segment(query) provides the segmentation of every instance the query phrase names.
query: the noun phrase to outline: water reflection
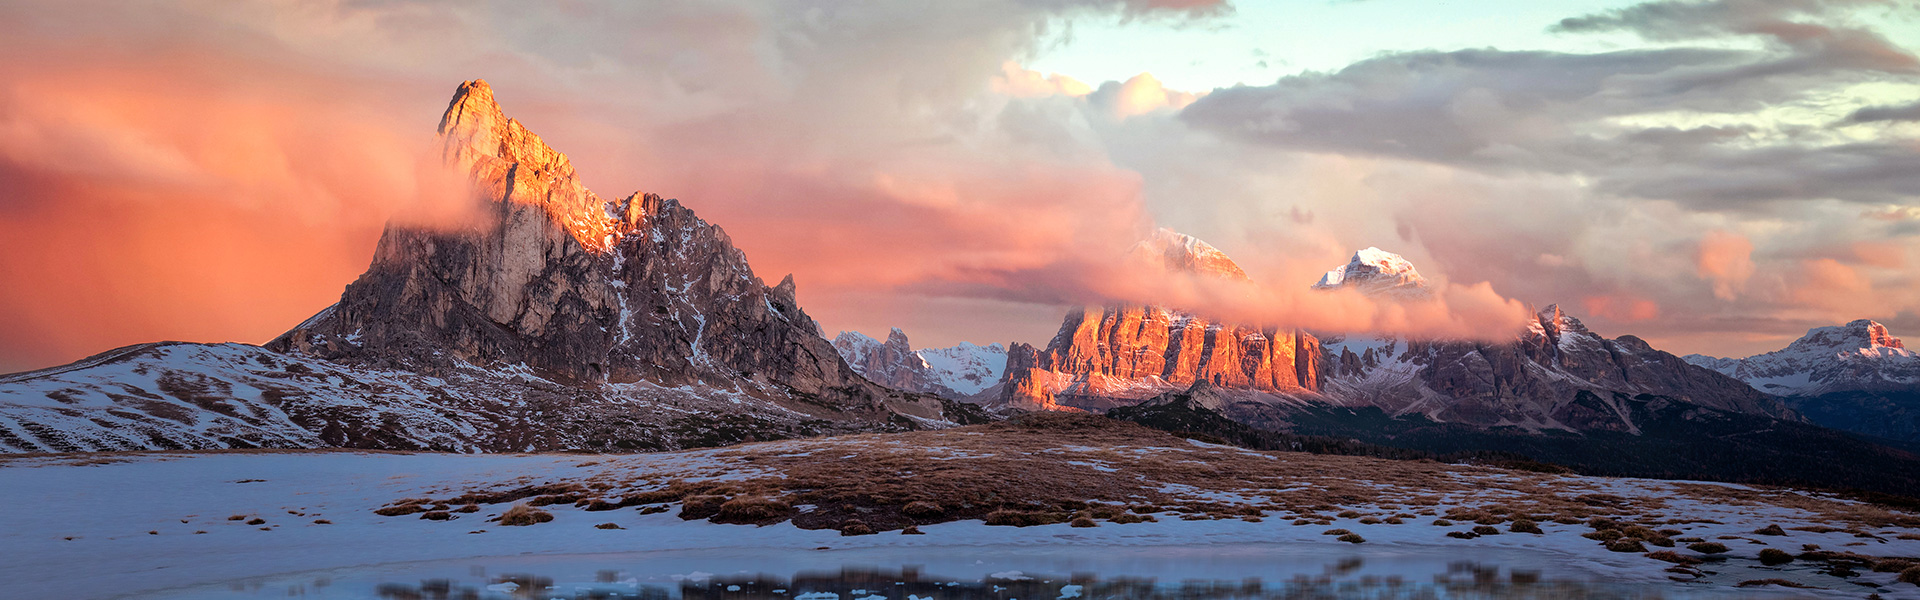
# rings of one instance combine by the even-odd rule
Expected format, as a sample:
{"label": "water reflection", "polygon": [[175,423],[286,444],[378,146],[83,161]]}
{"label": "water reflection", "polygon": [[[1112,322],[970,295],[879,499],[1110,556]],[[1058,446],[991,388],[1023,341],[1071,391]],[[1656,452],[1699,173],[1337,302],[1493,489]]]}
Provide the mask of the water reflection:
{"label": "water reflection", "polygon": [[617,571],[599,571],[592,582],[568,582],[531,574],[511,574],[465,580],[437,579],[411,584],[384,583],[375,589],[378,598],[389,600],[612,600],[616,599],[669,600],[976,600],[1061,599],[1221,600],[1420,599],[1644,599],[1686,597],[1623,586],[1543,579],[1537,571],[1507,569],[1474,562],[1459,562],[1423,581],[1409,581],[1400,576],[1362,573],[1363,559],[1347,558],[1327,566],[1321,575],[1297,575],[1279,582],[1250,578],[1235,581],[1207,580],[1159,581],[1155,579],[1088,573],[1050,575],[1007,570],[975,578],[958,578],[928,574],[913,566],[897,569],[850,567],[833,572],[804,570],[788,577],[771,574],[714,575],[700,572],[675,576],[672,583],[655,583]]}

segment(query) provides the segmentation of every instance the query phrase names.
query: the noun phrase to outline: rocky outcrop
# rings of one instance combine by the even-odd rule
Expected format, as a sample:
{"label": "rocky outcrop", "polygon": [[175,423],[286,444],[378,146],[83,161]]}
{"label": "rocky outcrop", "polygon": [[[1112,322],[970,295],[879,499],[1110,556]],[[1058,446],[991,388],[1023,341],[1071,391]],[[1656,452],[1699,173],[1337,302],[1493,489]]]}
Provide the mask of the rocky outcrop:
{"label": "rocky outcrop", "polygon": [[0,377],[0,450],[96,450],[270,446],[339,446],[483,451],[664,449],[832,433],[948,426],[950,411],[977,415],[968,407],[889,389],[863,378],[843,360],[798,303],[791,276],[772,287],[757,277],[726,234],[674,200],[638,193],[607,202],[583,186],[568,159],[501,111],[484,81],[461,84],[439,125],[445,160],[470,174],[481,219],[463,228],[432,228],[393,223],[382,234],[371,265],[331,306],[264,346],[167,344],[130,347],[64,367]]}
{"label": "rocky outcrop", "polygon": [[484,81],[463,84],[442,119],[440,131],[448,161],[468,169],[490,220],[474,228],[450,231],[391,224],[383,234],[370,269],[346,289],[340,302],[269,344],[268,348],[303,353],[338,361],[431,370],[445,369],[456,361],[496,365],[524,365],[549,378],[580,384],[650,382],[797,391],[849,407],[875,405],[880,397],[834,351],[796,301],[791,279],[770,287],[756,276],[726,234],[675,201],[639,192],[615,202],[604,201],[582,186],[567,159],[501,112]]}
{"label": "rocky outcrop", "polygon": [[[1042,350],[1023,343],[1009,346],[1007,365],[1001,383],[986,393],[989,404],[1025,410],[1099,410],[1132,404],[1173,389],[1181,389],[1202,381],[1221,387],[1285,394],[1309,393],[1319,389],[1319,343],[1312,335],[1293,330],[1225,323],[1171,307],[1117,304],[1075,309],[1067,315],[1057,335]],[[1223,253],[1202,241],[1163,229],[1152,238],[1135,246],[1132,255],[1158,267],[1231,280],[1246,280],[1246,274]]]}

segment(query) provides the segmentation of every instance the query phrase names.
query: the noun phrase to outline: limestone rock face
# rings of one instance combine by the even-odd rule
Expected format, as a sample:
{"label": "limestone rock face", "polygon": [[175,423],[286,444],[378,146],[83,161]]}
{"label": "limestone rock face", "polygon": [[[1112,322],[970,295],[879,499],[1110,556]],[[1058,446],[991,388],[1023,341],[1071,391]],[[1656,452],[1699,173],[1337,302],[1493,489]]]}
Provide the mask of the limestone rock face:
{"label": "limestone rock face", "polygon": [[[1102,409],[1134,404],[1172,389],[1183,389],[1201,381],[1218,387],[1285,394],[1311,393],[1319,389],[1319,344],[1313,335],[1294,330],[1224,323],[1180,309],[1148,305],[1116,304],[1069,311],[1057,335],[1042,350],[1022,343],[1009,346],[1007,365],[1001,383],[984,393],[987,404],[1025,410]],[[1248,280],[1243,270],[1222,252],[1195,238],[1163,229],[1130,251],[1136,262],[1152,267],[1235,281]]]}
{"label": "limestone rock face", "polygon": [[818,325],[797,305],[791,280],[771,288],[758,278],[724,232],[675,201],[639,192],[614,202],[599,198],[581,184],[568,159],[500,110],[484,81],[461,85],[440,125],[446,160],[469,171],[489,218],[480,226],[453,232],[390,224],[381,239],[371,268],[345,291],[340,302],[269,344],[272,349],[301,352],[333,360],[444,370],[453,362],[525,366],[547,377],[583,384],[648,381],[671,385],[699,382],[728,388],[743,380],[756,387],[787,388],[850,406],[875,403],[875,393],[818,334]]}

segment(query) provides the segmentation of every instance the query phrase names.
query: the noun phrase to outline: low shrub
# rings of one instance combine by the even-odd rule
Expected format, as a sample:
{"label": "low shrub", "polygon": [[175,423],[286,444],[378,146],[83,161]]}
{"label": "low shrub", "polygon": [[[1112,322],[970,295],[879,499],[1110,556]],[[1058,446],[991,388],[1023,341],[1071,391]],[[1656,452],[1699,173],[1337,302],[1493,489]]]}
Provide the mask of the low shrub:
{"label": "low shrub", "polygon": [[1786,535],[1785,531],[1777,524],[1772,524],[1756,530],[1753,533],[1757,535],[1782,536]]}
{"label": "low shrub", "polygon": [[613,523],[603,523],[595,526],[596,529],[611,530],[624,529],[617,524]]}
{"label": "low shrub", "polygon": [[1911,561],[1900,559],[1887,559],[1876,562],[1872,566],[1872,571],[1886,573],[1898,573],[1917,566]]}
{"label": "low shrub", "polygon": [[904,515],[917,519],[935,519],[944,516],[945,512],[944,508],[938,504],[925,501],[914,501],[903,506],[901,510]]}
{"label": "low shrub", "polygon": [[1795,559],[1791,554],[1781,550],[1773,548],[1766,548],[1759,551],[1759,559],[1762,564],[1770,566],[1784,564],[1791,562]]}
{"label": "low shrub", "polygon": [[1473,533],[1484,536],[1489,535],[1497,535],[1501,533],[1497,528],[1489,525],[1480,525],[1471,529]]}
{"label": "low shrub", "polygon": [[1350,534],[1351,532],[1346,529],[1329,529],[1331,530],[1324,531],[1322,535],[1336,536]]}
{"label": "low shrub", "polygon": [[924,535],[924,533],[915,526],[909,525],[901,530],[901,535]]}
{"label": "low shrub", "polygon": [[1520,533],[1542,534],[1544,533],[1534,521],[1523,519],[1513,522],[1508,529],[1513,532]]}
{"label": "low shrub", "polygon": [[1605,529],[1581,534],[1585,538],[1600,541],[1610,541],[1620,539],[1626,536],[1619,531],[1612,529]]}
{"label": "low shrub", "polygon": [[718,523],[755,524],[783,519],[793,512],[792,507],[783,501],[761,497],[748,496],[729,500],[720,505],[712,521]]}
{"label": "low shrub", "polygon": [[1689,565],[1700,564],[1703,560],[1668,550],[1664,550],[1650,553],[1646,555],[1649,558],[1681,565]]}
{"label": "low shrub", "polygon": [[1606,547],[1609,551],[1626,553],[1628,552],[1635,553],[1642,553],[1647,551],[1644,546],[1639,540],[1627,539],[1618,539],[1607,543]]}
{"label": "low shrub", "polygon": [[1074,518],[1070,523],[1070,526],[1078,528],[1084,528],[1097,527],[1098,523],[1090,517],[1083,517]]}
{"label": "low shrub", "polygon": [[424,520],[439,521],[447,521],[453,518],[452,513],[445,511],[428,511],[421,514],[420,518]]}
{"label": "low shrub", "polygon": [[1363,537],[1357,534],[1348,533],[1338,537],[1337,540],[1342,542],[1346,542],[1354,544],[1360,544],[1366,541]]}
{"label": "low shrub", "polygon": [[1449,527],[1455,524],[1453,522],[1446,519],[1437,519],[1431,523],[1434,526],[1445,527]]}
{"label": "low shrub", "polygon": [[261,525],[267,522],[262,518],[256,518],[258,517],[246,521],[246,524],[251,525]]}
{"label": "low shrub", "polygon": [[1920,585],[1920,566],[1914,566],[1902,570],[1897,577],[1898,582]]}
{"label": "low shrub", "polygon": [[681,511],[678,516],[684,520],[697,520],[710,518],[718,514],[721,506],[728,501],[727,497],[715,495],[694,495],[683,498]]}
{"label": "low shrub", "polygon": [[870,535],[876,532],[867,524],[857,519],[850,519],[843,522],[838,529],[842,536],[847,536]]}
{"label": "low shrub", "polygon": [[986,525],[1023,527],[1059,523],[1066,519],[1058,513],[1021,511],[1002,509],[989,513],[984,519]]}
{"label": "low shrub", "polygon": [[523,503],[514,505],[498,517],[498,522],[504,526],[525,526],[548,522],[554,520],[552,514]]}
{"label": "low shrub", "polygon": [[1723,544],[1715,542],[1695,542],[1686,547],[1690,550],[1704,554],[1718,554],[1728,552],[1728,548]]}
{"label": "low shrub", "polygon": [[1461,539],[1473,539],[1479,537],[1478,535],[1470,532],[1462,531],[1453,531],[1446,533],[1447,537]]}

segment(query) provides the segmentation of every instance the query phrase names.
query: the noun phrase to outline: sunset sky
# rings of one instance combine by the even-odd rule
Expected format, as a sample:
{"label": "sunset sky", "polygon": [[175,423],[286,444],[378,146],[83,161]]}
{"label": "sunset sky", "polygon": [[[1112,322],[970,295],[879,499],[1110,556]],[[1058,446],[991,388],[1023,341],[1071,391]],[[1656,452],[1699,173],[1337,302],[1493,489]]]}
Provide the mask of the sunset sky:
{"label": "sunset sky", "polygon": [[1050,339],[1067,304],[1096,300],[1075,272],[1164,226],[1197,236],[1231,254],[1256,281],[1296,290],[1368,245],[1403,254],[1469,311],[1468,303],[1560,304],[1603,335],[1637,334],[1668,352],[1742,356],[1779,347],[1811,327],[1873,317],[1903,335],[1920,329],[1920,6],[1908,0],[1730,0],[1699,2],[1324,0],[1231,3],[1197,0],[539,2],[0,0],[0,245],[0,373],[49,366],[128,343],[159,340],[264,342],[329,304],[365,267],[389,218],[434,220],[456,197],[431,148],[436,121],[462,80],[487,79],[506,111],[564,153],[603,198],[644,190],[676,198],[727,231],[769,283],[793,272],[803,307],[833,332],[903,327],[920,347]]}

